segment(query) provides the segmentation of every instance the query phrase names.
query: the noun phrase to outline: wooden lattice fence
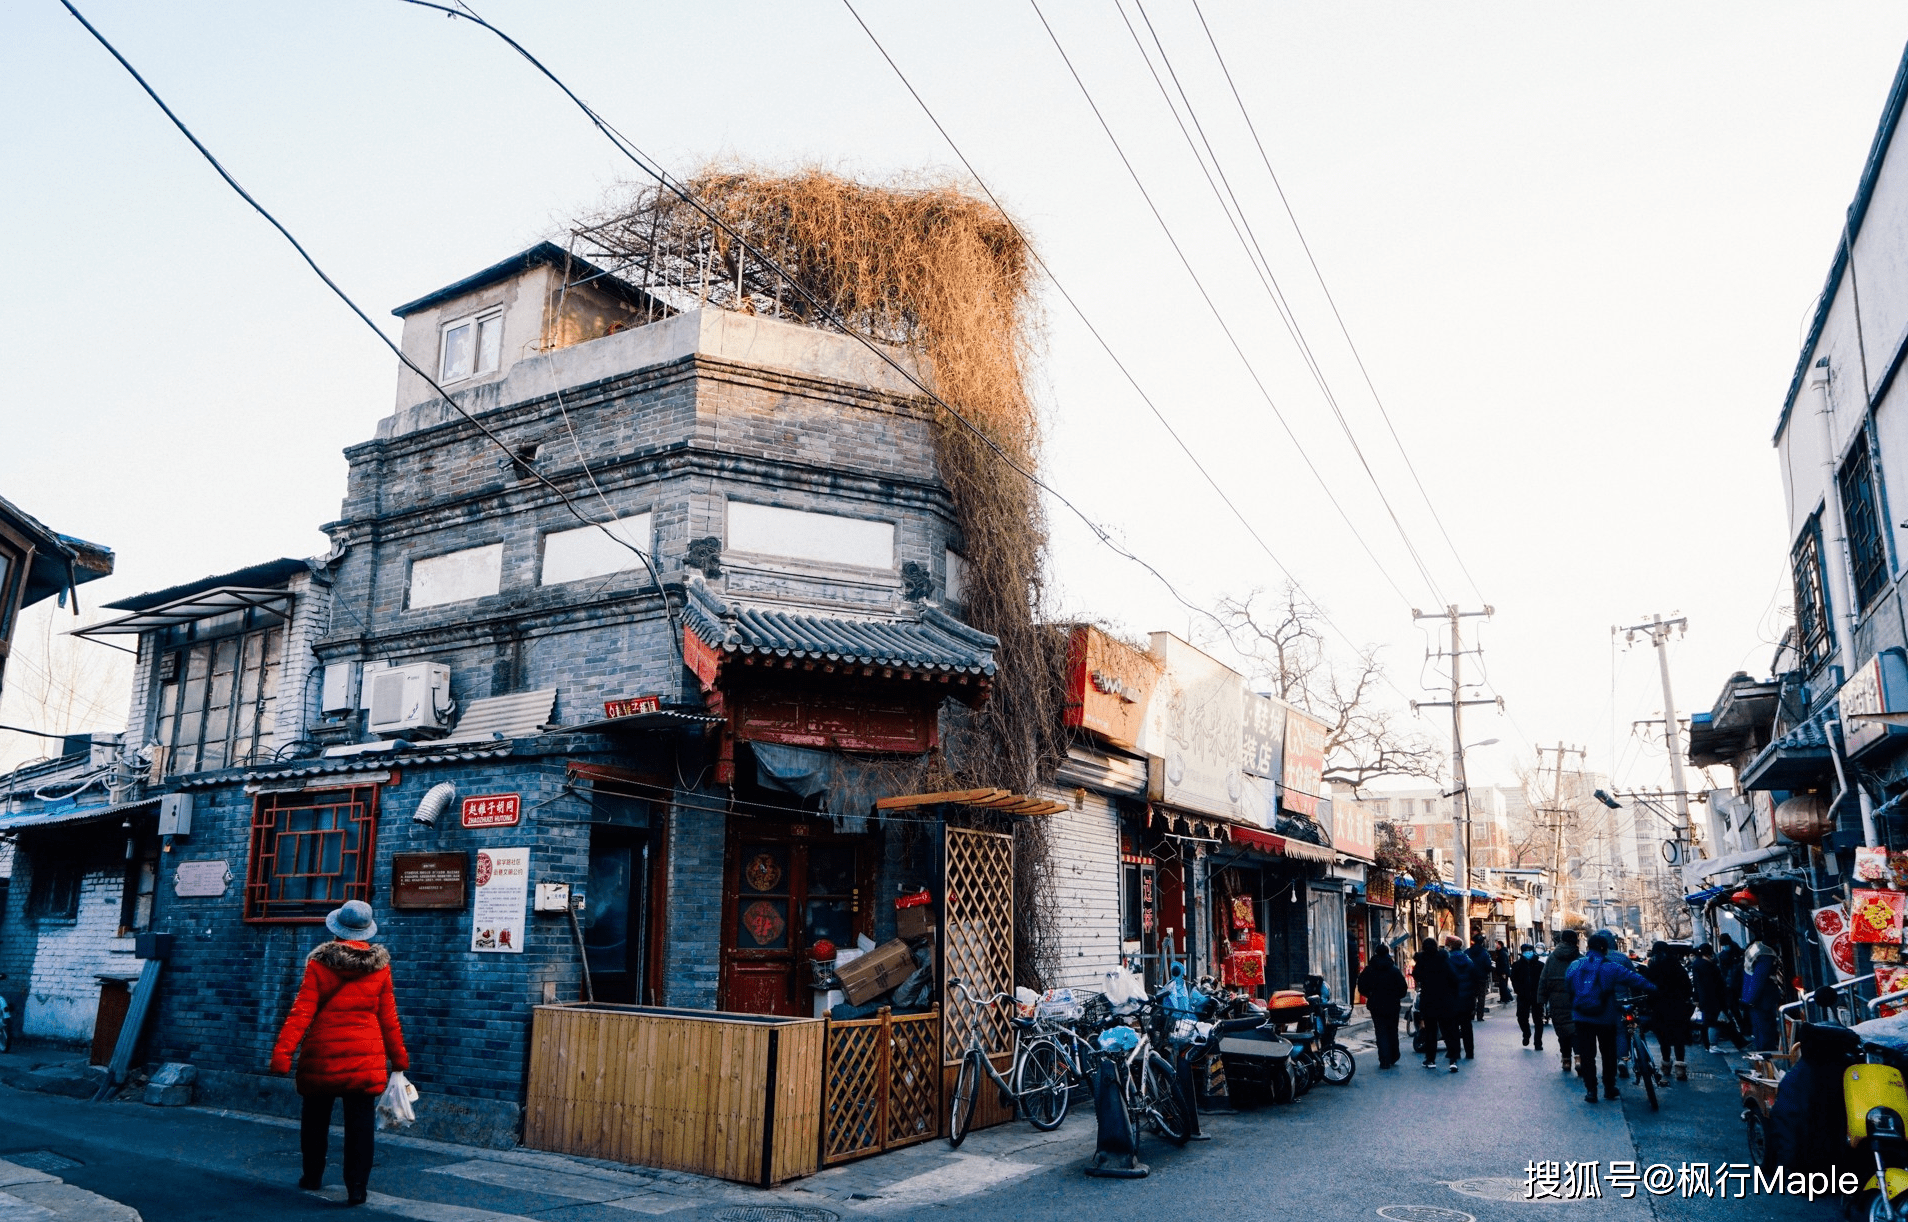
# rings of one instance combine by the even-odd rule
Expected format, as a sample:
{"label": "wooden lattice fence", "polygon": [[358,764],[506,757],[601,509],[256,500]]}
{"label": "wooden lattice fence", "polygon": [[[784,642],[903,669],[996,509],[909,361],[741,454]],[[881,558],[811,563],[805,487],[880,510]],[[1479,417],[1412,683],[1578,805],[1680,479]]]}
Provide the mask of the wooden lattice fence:
{"label": "wooden lattice fence", "polygon": [[[943,892],[943,994],[947,1011],[942,1044],[944,1091],[948,1091],[976,1024],[980,1034],[980,1044],[1001,1071],[1005,1071],[1012,1051],[1011,1010],[997,1005],[972,1005],[944,985],[947,979],[960,979],[974,999],[1014,990],[1013,838],[1009,835],[950,827],[945,829]],[[973,1125],[978,1128],[1011,1119],[1011,1107],[1000,1104],[997,1090],[981,1089]]]}
{"label": "wooden lattice fence", "polygon": [[895,1017],[884,1007],[876,1017],[828,1023],[824,1092],[822,1164],[833,1164],[937,1137],[941,1112],[940,1011]]}

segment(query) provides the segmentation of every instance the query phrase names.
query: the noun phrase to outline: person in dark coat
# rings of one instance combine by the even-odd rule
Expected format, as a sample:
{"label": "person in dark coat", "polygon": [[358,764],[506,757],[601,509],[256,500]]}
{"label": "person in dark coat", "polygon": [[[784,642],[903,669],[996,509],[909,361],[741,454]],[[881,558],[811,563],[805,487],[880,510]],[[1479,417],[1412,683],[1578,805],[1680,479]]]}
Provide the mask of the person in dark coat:
{"label": "person in dark coat", "polygon": [[1461,1002],[1459,981],[1449,959],[1434,939],[1426,938],[1413,962],[1413,974],[1417,989],[1416,1009],[1424,1043],[1424,1068],[1435,1069],[1437,1061],[1437,1043],[1441,1037],[1445,1045],[1451,1074],[1458,1072],[1459,1038],[1456,1020]]}
{"label": "person in dark coat", "polygon": [[1533,1046],[1540,1052],[1543,1048],[1544,1020],[1544,1003],[1540,985],[1544,965],[1538,958],[1534,947],[1526,941],[1520,949],[1519,957],[1509,968],[1507,975],[1517,1003],[1517,1016],[1524,1046]]}
{"label": "person in dark coat", "polygon": [[1539,980],[1539,995],[1558,1039],[1563,1072],[1571,1073],[1575,1038],[1574,1021],[1572,1017],[1570,993],[1566,977],[1569,967],[1580,957],[1578,930],[1562,930],[1557,935],[1557,943],[1545,962]]}
{"label": "person in dark coat", "polygon": [[1705,943],[1699,947],[1690,965],[1695,1002],[1700,1016],[1699,1044],[1707,1045],[1707,1051],[1715,1055],[1722,1052],[1717,1039],[1726,1030],[1739,1050],[1745,1045],[1741,1036],[1729,1022],[1726,986],[1712,947]]}
{"label": "person in dark coat", "polygon": [[294,1050],[298,1052],[296,1082],[303,1103],[299,1133],[304,1171],[298,1187],[314,1191],[322,1185],[334,1101],[341,1101],[345,1129],[343,1175],[349,1204],[365,1204],[374,1151],[375,1102],[387,1087],[389,1069],[408,1070],[408,1058],[395,1005],[388,950],[369,944],[378,930],[369,904],[354,900],[331,912],[324,923],[337,939],[319,944],[307,957],[301,985],[277,1039],[270,1064],[273,1073],[290,1073]]}
{"label": "person in dark coat", "polygon": [[1455,1022],[1460,1041],[1467,1059],[1474,1059],[1474,1020],[1481,993],[1487,986],[1488,968],[1480,965],[1479,961],[1463,949],[1463,944],[1455,935],[1447,936],[1447,958],[1458,980],[1459,992],[1459,1004]]}
{"label": "person in dark coat", "polygon": [[1752,1025],[1756,1051],[1778,1051],[1780,1041],[1780,1026],[1778,1009],[1782,1002],[1784,990],[1775,950],[1758,940],[1745,952],[1742,990],[1740,998],[1743,1007],[1748,1010]]}
{"label": "person in dark coat", "polygon": [[1472,1020],[1485,1021],[1492,969],[1492,963],[1488,944],[1482,933],[1473,936],[1466,954],[1473,964],[1476,974],[1474,982],[1472,1002]]}
{"label": "person in dark coat", "polygon": [[1718,938],[1717,965],[1724,982],[1724,1003],[1726,1016],[1740,1035],[1750,1031],[1748,1017],[1741,1004],[1741,998],[1744,982],[1744,951],[1734,941],[1730,934],[1724,933]]}
{"label": "person in dark coat", "polygon": [[1372,948],[1369,961],[1357,978],[1357,990],[1365,997],[1365,1004],[1373,1025],[1373,1036],[1379,1058],[1378,1069],[1392,1068],[1400,1059],[1398,1024],[1401,1004],[1408,990],[1408,985],[1386,946],[1380,943]]}
{"label": "person in dark coat", "polygon": [[1491,952],[1493,975],[1498,991],[1499,1004],[1509,1004],[1513,997],[1509,983],[1509,975],[1512,963],[1504,942],[1500,939],[1495,944]]}
{"label": "person in dark coat", "polygon": [[1672,1066],[1675,1080],[1688,1081],[1686,1058],[1692,997],[1692,983],[1679,954],[1664,941],[1653,943],[1650,957],[1641,974],[1657,987],[1650,1024],[1657,1036],[1664,1065],[1664,1081],[1670,1081]]}
{"label": "person in dark coat", "polygon": [[1566,974],[1575,1026],[1578,1069],[1586,1089],[1586,1102],[1597,1103],[1597,1059],[1600,1051],[1604,1061],[1602,1072],[1605,1098],[1613,1100],[1620,1097],[1616,1088],[1617,1030],[1622,1015],[1618,993],[1620,985],[1653,993],[1656,988],[1649,980],[1629,968],[1626,960],[1613,955],[1611,937],[1601,930],[1590,939],[1588,954],[1571,965]]}

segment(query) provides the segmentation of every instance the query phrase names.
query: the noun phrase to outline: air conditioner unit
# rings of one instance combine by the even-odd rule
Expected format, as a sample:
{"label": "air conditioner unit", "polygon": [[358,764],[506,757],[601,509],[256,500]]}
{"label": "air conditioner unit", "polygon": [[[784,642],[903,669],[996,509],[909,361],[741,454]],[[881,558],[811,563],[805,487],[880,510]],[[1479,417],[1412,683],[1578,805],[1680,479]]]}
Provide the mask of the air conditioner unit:
{"label": "air conditioner unit", "polygon": [[369,689],[368,728],[373,734],[397,736],[421,730],[434,732],[449,731],[455,707],[450,695],[450,671],[447,665],[435,663],[411,663],[370,671],[364,678]]}

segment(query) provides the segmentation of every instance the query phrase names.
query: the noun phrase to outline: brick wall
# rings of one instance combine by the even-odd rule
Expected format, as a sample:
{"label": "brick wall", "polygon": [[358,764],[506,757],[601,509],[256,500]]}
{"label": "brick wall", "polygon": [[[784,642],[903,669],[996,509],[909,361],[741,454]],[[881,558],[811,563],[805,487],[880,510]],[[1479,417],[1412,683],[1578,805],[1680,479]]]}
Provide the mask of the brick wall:
{"label": "brick wall", "polygon": [[140,968],[133,956],[133,938],[118,936],[124,867],[90,871],[83,876],[76,919],[69,922],[40,919],[36,921],[38,947],[32,965],[22,1018],[23,1035],[72,1043],[91,1040],[100,989],[96,974],[135,976]]}

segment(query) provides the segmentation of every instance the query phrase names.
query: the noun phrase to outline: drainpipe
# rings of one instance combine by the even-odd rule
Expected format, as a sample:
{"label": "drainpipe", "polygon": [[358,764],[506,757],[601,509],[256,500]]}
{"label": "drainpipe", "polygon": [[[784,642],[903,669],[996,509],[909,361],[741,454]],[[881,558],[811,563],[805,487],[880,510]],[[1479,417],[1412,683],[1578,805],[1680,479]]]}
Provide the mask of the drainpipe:
{"label": "drainpipe", "polygon": [[[1839,718],[1824,722],[1824,728],[1827,735],[1838,782],[1838,790],[1830,805],[1831,813],[1847,793],[1849,788],[1841,747],[1837,739],[1843,725]],[[1865,847],[1878,847],[1880,843],[1877,831],[1872,800],[1864,787],[1857,786],[1857,794],[1862,823]]]}

